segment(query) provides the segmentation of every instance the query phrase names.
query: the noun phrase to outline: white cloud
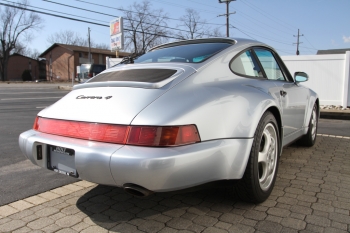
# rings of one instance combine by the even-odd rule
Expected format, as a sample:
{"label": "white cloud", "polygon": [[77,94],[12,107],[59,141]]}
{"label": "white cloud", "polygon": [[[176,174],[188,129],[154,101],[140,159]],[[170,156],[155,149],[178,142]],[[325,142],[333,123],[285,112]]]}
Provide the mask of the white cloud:
{"label": "white cloud", "polygon": [[350,35],[349,37],[343,36],[343,39],[344,43],[350,43]]}

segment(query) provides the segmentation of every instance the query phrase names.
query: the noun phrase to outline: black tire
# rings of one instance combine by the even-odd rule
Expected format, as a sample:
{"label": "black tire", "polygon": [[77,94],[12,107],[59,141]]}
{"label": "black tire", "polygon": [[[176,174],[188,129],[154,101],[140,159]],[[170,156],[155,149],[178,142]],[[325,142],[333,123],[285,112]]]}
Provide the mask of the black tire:
{"label": "black tire", "polygon": [[[280,152],[280,142],[279,131],[277,125],[278,125],[275,118],[271,112],[266,112],[262,117],[255,132],[254,139],[246,169],[242,179],[235,185],[235,191],[239,198],[244,201],[256,203],[260,203],[266,200],[271,193],[275,182],[278,169],[279,156]],[[259,163],[259,155],[261,161],[266,155],[266,160]],[[264,179],[267,174],[268,175],[269,176],[265,183]],[[268,174],[272,171],[272,174]]]}
{"label": "black tire", "polygon": [[317,135],[318,121],[318,109],[316,104],[315,102],[310,118],[308,130],[307,134],[303,136],[298,140],[298,144],[302,146],[311,147],[315,144]]}

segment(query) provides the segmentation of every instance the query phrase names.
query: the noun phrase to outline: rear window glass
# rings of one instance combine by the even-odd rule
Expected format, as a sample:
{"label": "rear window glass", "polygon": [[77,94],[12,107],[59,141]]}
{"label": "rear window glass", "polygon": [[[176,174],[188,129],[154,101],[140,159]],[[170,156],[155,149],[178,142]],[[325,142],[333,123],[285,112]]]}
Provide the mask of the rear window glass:
{"label": "rear window glass", "polygon": [[232,45],[233,44],[227,43],[200,43],[198,44],[189,44],[177,46],[162,48],[149,52],[141,56],[134,60],[134,63],[153,63],[170,62],[193,63],[199,63]]}
{"label": "rear window glass", "polygon": [[170,77],[177,72],[176,70],[168,69],[134,69],[130,70],[124,70],[105,73],[102,73],[96,76],[88,81],[89,83],[94,82],[99,82],[118,81],[139,82],[143,82],[154,83],[162,81]]}

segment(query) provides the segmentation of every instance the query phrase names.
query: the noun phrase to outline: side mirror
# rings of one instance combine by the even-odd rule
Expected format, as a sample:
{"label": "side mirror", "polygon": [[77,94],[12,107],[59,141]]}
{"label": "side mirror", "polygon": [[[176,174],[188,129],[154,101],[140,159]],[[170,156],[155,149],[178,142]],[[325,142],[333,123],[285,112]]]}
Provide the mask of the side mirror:
{"label": "side mirror", "polygon": [[294,75],[294,80],[297,82],[304,82],[308,81],[309,77],[308,76],[305,72],[295,72]]}

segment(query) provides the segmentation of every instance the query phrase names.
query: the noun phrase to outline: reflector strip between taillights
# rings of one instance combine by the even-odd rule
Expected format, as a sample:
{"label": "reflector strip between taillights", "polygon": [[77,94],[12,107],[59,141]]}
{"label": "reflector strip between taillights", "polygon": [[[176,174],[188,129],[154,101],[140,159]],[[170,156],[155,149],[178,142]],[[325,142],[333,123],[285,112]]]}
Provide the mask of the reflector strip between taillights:
{"label": "reflector strip between taillights", "polygon": [[72,121],[52,119],[37,117],[34,122],[33,129],[40,132],[57,135],[88,140],[119,144],[123,144],[145,146],[174,146],[185,145],[200,142],[199,134],[195,125],[173,126],[131,126],[108,124],[95,123]]}

